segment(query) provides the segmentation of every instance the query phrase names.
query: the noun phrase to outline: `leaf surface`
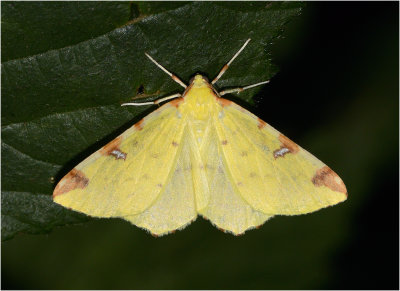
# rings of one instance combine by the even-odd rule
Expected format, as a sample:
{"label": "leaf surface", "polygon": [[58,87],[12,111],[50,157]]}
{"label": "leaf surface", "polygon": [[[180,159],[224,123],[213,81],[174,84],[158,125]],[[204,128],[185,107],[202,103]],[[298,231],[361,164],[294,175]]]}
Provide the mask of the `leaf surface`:
{"label": "leaf surface", "polygon": [[[198,71],[212,79],[248,37],[253,39],[218,83],[220,88],[236,87],[270,79],[278,70],[271,63],[270,46],[282,33],[285,23],[300,13],[303,4],[296,2],[254,2],[250,3],[196,2],[185,3],[71,2],[8,2],[2,6],[2,122],[2,239],[10,239],[17,233],[46,233],[54,226],[86,221],[88,217],[65,209],[53,203],[51,197],[55,184],[80,161],[131,126],[155,107],[120,107],[121,103],[133,100],[134,96],[156,98],[182,91],[182,89],[143,55],[147,52],[163,65],[186,82]],[[239,102],[250,102],[256,88],[232,98]]]}

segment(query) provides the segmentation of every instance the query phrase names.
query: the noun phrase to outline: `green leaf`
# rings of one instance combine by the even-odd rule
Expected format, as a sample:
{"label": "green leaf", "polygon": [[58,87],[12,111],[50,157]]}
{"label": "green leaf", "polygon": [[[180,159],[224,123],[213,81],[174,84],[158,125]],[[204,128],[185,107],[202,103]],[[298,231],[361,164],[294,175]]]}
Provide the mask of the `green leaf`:
{"label": "green leaf", "polygon": [[129,3],[125,2],[100,2],[95,4],[88,2],[81,2],[77,3],[69,2],[33,2],[28,4],[23,2],[6,2],[2,4],[2,61],[26,57],[40,53],[44,53],[50,50],[78,44],[78,43],[104,34],[126,23],[130,15],[130,10]]}
{"label": "green leaf", "polygon": [[[270,48],[288,21],[300,13],[303,4],[296,2],[271,2],[233,3],[213,2],[167,3],[151,2],[147,3],[109,2],[10,2],[2,5],[2,129],[2,239],[10,239],[18,232],[31,233],[44,233],[56,225],[63,225],[88,220],[86,216],[65,209],[52,202],[51,195],[56,182],[87,156],[131,126],[142,117],[154,110],[154,107],[120,107],[121,103],[129,101],[143,89],[145,96],[163,96],[181,91],[181,87],[160,70],[143,55],[146,51],[164,66],[187,82],[194,73],[200,72],[212,78],[249,37],[253,39],[218,83],[220,88],[224,88],[251,84],[271,78],[278,70],[271,63]],[[257,88],[239,95],[236,99],[249,102]]]}

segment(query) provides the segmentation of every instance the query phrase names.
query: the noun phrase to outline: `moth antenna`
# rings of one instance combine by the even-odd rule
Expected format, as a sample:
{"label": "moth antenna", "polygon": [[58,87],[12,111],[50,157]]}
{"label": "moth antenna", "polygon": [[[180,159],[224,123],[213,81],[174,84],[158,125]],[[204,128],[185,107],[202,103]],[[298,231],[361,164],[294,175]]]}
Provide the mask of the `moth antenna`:
{"label": "moth antenna", "polygon": [[211,84],[215,84],[218,81],[228,68],[229,66],[233,61],[243,50],[249,42],[251,39],[249,38],[239,50],[231,59],[227,64],[225,64],[219,73],[214,79],[211,83]]}
{"label": "moth antenna", "polygon": [[231,89],[224,90],[220,92],[219,93],[220,96],[230,93],[239,93],[245,90],[258,86],[268,83],[269,83],[269,79],[268,81],[265,81],[250,85],[244,87],[240,87]]}
{"label": "moth antenna", "polygon": [[124,103],[120,105],[123,106],[138,106],[151,105],[158,104],[164,101],[172,99],[179,97],[181,97],[181,95],[182,94],[178,93],[159,99],[158,99],[154,101],[149,102],[133,103]]}
{"label": "moth antenna", "polygon": [[155,64],[162,70],[169,75],[172,79],[183,87],[186,88],[187,86],[186,84],[182,82],[179,78],[170,72],[161,65],[156,61],[149,55],[146,53],[144,54]]}

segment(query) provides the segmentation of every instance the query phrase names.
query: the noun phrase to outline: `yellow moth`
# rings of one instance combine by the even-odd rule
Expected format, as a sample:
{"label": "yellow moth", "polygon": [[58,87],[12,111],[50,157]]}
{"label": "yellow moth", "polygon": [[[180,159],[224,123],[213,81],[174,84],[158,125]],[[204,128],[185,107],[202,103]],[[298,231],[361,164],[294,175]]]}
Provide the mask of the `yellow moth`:
{"label": "yellow moth", "polygon": [[153,102],[139,103],[126,103],[122,105],[139,105],[156,104],[169,99],[175,98],[154,111],[122,134],[87,158],[68,173],[57,185],[53,194],[54,201],[63,206],[96,217],[120,217],[158,236],[183,228],[201,215],[222,230],[237,235],[262,224],[275,215],[295,215],[309,213],[346,200],[347,194],[346,187],[337,174],[319,160],[250,112],[221,96],[227,93],[239,92],[268,82],[263,82],[245,87],[217,92],[213,86],[248,43],[250,38],[225,66],[210,84],[204,76],[197,74],[187,86],[148,55],[149,59],[185,88],[184,94],[176,94]]}

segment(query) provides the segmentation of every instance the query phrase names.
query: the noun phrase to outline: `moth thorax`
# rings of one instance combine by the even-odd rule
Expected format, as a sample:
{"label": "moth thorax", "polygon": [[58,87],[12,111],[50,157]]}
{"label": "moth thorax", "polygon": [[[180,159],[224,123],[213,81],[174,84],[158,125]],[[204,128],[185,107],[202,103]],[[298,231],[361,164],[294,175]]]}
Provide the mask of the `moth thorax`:
{"label": "moth thorax", "polygon": [[212,113],[215,108],[216,103],[215,100],[215,95],[213,91],[207,86],[203,86],[199,87],[193,87],[189,90],[185,96],[185,108],[188,112],[186,113],[194,119],[203,120],[208,118]]}
{"label": "moth thorax", "polygon": [[213,110],[215,110],[214,106],[211,105],[213,104],[208,104],[193,102],[189,102],[191,103],[185,103],[185,113],[193,120],[208,120],[212,114]]}

